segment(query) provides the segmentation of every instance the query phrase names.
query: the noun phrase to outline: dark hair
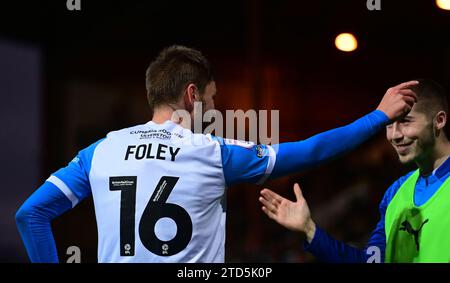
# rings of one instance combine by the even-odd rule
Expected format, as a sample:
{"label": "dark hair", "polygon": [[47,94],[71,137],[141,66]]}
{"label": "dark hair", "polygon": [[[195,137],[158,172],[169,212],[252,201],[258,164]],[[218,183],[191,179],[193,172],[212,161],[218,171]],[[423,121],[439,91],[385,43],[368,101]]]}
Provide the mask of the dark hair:
{"label": "dark hair", "polygon": [[154,61],[151,62],[146,72],[146,86],[148,102],[152,111],[156,106],[168,103],[174,103],[178,101],[184,89],[191,83],[195,84],[201,94],[204,93],[206,85],[213,80],[212,70],[208,60],[204,57],[200,51],[183,46],[173,45],[161,51]]}
{"label": "dark hair", "polygon": [[428,113],[433,115],[440,111],[444,111],[448,114],[448,108],[447,95],[444,89],[441,85],[434,81],[430,79],[425,79],[421,78],[416,80],[420,83],[412,88],[416,93],[418,97],[420,111]]}
{"label": "dark hair", "polygon": [[[412,88],[417,94],[418,98],[417,110],[430,116],[436,115],[439,111],[443,111],[448,114],[448,103],[447,94],[444,88],[438,83],[430,79],[423,78],[417,79],[420,83]],[[444,131],[448,137],[448,127],[447,125],[449,122],[445,125]]]}

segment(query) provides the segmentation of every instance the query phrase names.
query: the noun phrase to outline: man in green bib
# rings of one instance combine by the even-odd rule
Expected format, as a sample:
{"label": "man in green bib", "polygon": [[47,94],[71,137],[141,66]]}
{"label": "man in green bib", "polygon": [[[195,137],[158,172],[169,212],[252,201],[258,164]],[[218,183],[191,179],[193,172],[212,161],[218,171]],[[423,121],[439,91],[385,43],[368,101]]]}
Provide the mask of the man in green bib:
{"label": "man in green bib", "polygon": [[[316,225],[311,217],[309,209],[298,185],[293,185],[297,201],[292,202],[268,189],[262,190],[260,200],[263,205],[263,210],[268,216],[287,228],[306,234],[305,248],[322,261],[333,262],[410,262],[450,262],[450,157],[450,144],[447,133],[448,105],[445,91],[439,84],[431,80],[421,79],[418,86],[414,87],[419,100],[407,115],[387,127],[386,136],[396,151],[402,164],[416,163],[418,169],[410,172],[393,183],[386,192],[380,205],[380,220],[372,233],[367,246],[363,249],[357,249],[334,239]],[[379,258],[374,257],[378,250]]]}

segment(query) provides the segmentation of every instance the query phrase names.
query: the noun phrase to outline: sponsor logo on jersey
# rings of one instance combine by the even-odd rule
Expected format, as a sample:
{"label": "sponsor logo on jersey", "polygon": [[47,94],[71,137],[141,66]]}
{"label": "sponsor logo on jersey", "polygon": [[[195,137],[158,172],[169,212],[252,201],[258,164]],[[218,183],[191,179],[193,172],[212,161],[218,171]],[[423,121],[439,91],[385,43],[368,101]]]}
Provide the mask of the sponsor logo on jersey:
{"label": "sponsor logo on jersey", "polygon": [[249,149],[253,147],[255,144],[252,142],[247,141],[243,141],[231,139],[225,139],[227,138],[223,139],[224,143],[225,144],[238,146]]}
{"label": "sponsor logo on jersey", "polygon": [[139,139],[165,139],[180,138],[184,138],[182,137],[184,136],[179,133],[175,132],[171,132],[165,129],[156,130],[152,129],[148,129],[150,130],[135,130],[130,132],[131,135],[140,135]]}

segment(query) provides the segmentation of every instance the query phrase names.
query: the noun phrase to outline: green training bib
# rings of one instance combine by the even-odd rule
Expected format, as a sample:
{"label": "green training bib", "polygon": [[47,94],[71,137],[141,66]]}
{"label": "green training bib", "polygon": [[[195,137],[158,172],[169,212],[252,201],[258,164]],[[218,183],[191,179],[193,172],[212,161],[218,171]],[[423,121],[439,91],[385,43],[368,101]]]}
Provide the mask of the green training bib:
{"label": "green training bib", "polygon": [[387,208],[385,218],[386,247],[385,262],[450,262],[450,178],[448,178],[427,202],[419,207],[414,204],[414,189],[419,176],[419,170],[416,170],[403,184],[399,189],[391,201]]}

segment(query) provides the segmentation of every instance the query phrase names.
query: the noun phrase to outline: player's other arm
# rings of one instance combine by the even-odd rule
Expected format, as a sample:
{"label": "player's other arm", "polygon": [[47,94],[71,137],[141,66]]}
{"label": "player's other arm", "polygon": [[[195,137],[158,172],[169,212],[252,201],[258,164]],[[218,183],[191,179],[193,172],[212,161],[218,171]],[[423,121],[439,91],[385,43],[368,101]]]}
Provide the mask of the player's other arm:
{"label": "player's other arm", "polygon": [[263,205],[262,209],[266,215],[281,225],[293,231],[301,233],[305,235],[304,249],[312,254],[322,262],[348,263],[384,262],[385,249],[386,245],[385,228],[385,213],[388,205],[403,182],[409,175],[401,178],[389,187],[384,196],[379,206],[380,218],[375,228],[372,232],[368,243],[365,248],[361,249],[353,247],[332,237],[325,231],[316,225],[311,216],[309,208],[307,203],[298,184],[294,184],[295,203],[266,188],[262,190],[259,200]]}
{"label": "player's other arm", "polygon": [[51,221],[58,216],[75,206],[77,203],[91,194],[91,190],[88,176],[95,147],[101,142],[99,141],[83,150],[65,167],[52,174],[43,185],[36,190],[23,204],[16,214],[16,223],[29,257],[32,262],[47,263],[54,263],[58,262],[57,251],[51,227]]}
{"label": "player's other arm", "polygon": [[48,263],[57,263],[58,259],[56,246],[52,232],[51,225],[51,220],[72,208],[72,203],[60,189],[50,182],[46,182],[28,198],[16,213],[16,222],[18,230],[21,236],[31,262]]}
{"label": "player's other arm", "polygon": [[[296,198],[296,202],[293,202],[283,197],[268,189],[262,190],[259,200],[263,205],[262,209],[269,217],[283,226],[293,231],[302,233],[306,236],[305,245],[305,250],[310,252],[321,261],[326,262],[342,263],[349,262],[367,262],[367,256],[365,250],[352,247],[333,238],[315,224],[311,217],[309,208],[298,184],[294,184],[294,191]],[[381,235],[380,231],[375,230],[374,233],[377,238]],[[379,239],[375,239],[381,243],[383,240]]]}
{"label": "player's other arm", "polygon": [[398,85],[392,88],[388,89],[382,100],[376,110],[368,114],[348,125],[321,133],[303,141],[283,143],[272,147],[276,150],[276,161],[270,177],[275,178],[291,173],[305,170],[333,159],[355,148],[362,143],[367,140],[388,124],[405,115],[410,111],[413,105],[417,100],[417,96],[410,88],[419,83],[416,81],[410,81]]}

